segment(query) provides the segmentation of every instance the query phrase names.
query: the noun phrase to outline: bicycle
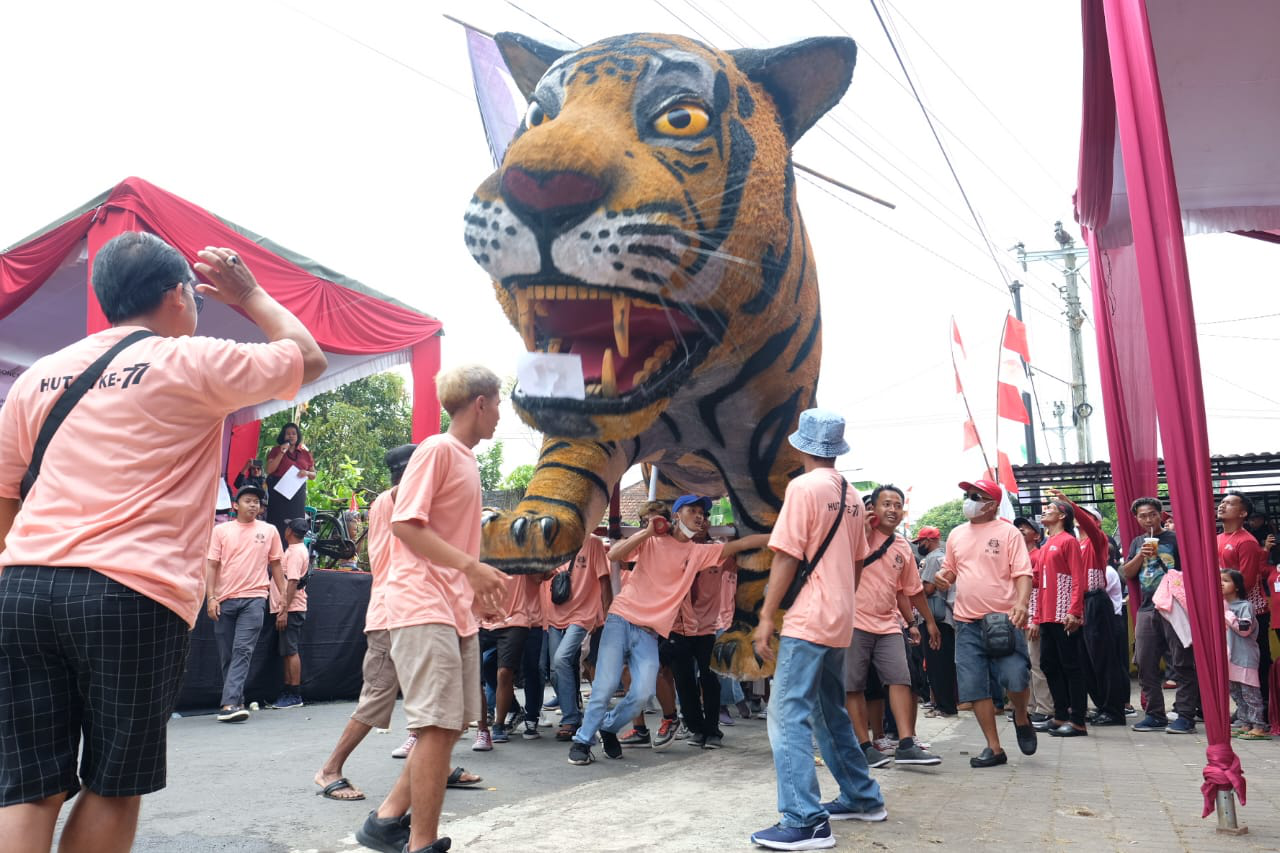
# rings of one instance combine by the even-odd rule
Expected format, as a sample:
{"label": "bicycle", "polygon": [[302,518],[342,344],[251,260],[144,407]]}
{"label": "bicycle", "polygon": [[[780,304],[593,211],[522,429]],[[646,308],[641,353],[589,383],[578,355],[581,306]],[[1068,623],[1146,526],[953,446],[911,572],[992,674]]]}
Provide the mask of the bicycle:
{"label": "bicycle", "polygon": [[346,509],[332,510],[321,510],[308,506],[306,510],[311,528],[306,539],[313,567],[323,569],[342,568],[359,570],[358,556],[367,536],[367,524],[361,525],[360,521],[368,518],[366,513],[353,513]]}

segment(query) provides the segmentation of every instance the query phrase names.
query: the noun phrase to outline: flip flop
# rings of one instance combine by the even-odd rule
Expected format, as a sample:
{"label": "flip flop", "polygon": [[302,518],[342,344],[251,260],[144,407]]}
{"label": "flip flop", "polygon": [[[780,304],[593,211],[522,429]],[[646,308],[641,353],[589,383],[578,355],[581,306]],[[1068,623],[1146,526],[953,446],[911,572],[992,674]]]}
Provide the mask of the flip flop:
{"label": "flip flop", "polygon": [[467,772],[463,767],[457,766],[451,772],[447,780],[447,787],[454,788],[472,788],[484,780],[479,777],[470,781],[462,781],[462,777]]}
{"label": "flip flop", "polygon": [[343,777],[330,783],[321,790],[315,793],[327,799],[339,801],[359,801],[365,799],[365,795],[357,791],[358,796],[343,797],[333,795],[337,791],[348,789],[355,791],[355,787],[351,784],[347,778]]}
{"label": "flip flop", "polygon": [[1239,734],[1239,739],[1244,740],[1252,740],[1256,741],[1267,740],[1271,740],[1271,736],[1268,735],[1256,734],[1249,732]]}

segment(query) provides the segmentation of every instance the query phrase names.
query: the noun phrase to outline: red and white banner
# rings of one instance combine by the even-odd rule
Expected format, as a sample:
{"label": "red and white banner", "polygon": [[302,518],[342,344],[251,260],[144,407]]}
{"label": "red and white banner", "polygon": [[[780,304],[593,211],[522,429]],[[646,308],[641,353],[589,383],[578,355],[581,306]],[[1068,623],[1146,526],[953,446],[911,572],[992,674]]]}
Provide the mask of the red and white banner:
{"label": "red and white banner", "polygon": [[966,355],[956,320],[952,317],[952,330],[951,353],[956,385],[956,390],[965,418],[963,426],[962,451],[964,470],[968,472],[975,472],[981,470],[989,472],[990,466],[980,439],[976,423],[966,397],[961,376],[961,365],[966,361]]}
{"label": "red and white banner", "polygon": [[1027,389],[1027,366],[1030,362],[1025,325],[1010,313],[1006,317],[1001,343],[999,372],[997,386],[997,418],[996,429],[997,451],[997,480],[1011,496],[1017,496],[1019,490],[1011,465],[1026,461],[1025,432],[1023,427],[1032,423],[1021,394]]}

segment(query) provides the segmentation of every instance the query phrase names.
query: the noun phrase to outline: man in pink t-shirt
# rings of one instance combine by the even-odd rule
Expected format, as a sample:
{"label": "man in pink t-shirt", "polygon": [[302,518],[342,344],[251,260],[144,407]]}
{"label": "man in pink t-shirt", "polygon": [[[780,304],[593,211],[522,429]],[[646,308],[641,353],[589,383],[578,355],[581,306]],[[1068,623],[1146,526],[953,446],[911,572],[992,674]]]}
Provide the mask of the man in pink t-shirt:
{"label": "man in pink t-shirt", "polygon": [[508,576],[479,560],[482,509],[480,479],[473,447],[493,434],[499,419],[500,385],[498,377],[485,367],[467,366],[443,372],[437,376],[438,398],[451,419],[448,433],[423,440],[414,453],[397,489],[391,520],[392,533],[405,551],[390,564],[384,597],[391,642],[391,656],[402,688],[407,726],[417,739],[398,781],[375,812],[371,812],[355,836],[360,843],[377,850],[408,849],[417,853],[448,850],[449,839],[437,837],[452,748],[469,722],[481,714],[480,660],[477,618],[500,614]]}
{"label": "man in pink t-shirt", "polygon": [[212,533],[206,565],[207,614],[213,622],[224,683],[220,709],[215,718],[218,722],[242,722],[250,717],[243,694],[253,654],[264,625],[270,586],[275,578],[283,586],[282,551],[279,534],[273,526],[258,520],[264,492],[259,486],[250,485],[240,488],[235,500],[236,519],[216,526]]}
{"label": "man in pink t-shirt", "polygon": [[1008,759],[999,741],[991,687],[993,680],[1007,692],[1012,703],[1018,745],[1023,754],[1032,755],[1037,749],[1036,731],[1027,715],[1030,690],[1030,661],[1025,633],[1032,589],[1032,568],[1022,532],[1014,525],[998,517],[1003,492],[1000,484],[984,479],[959,484],[965,495],[963,510],[968,522],[954,529],[948,538],[942,568],[933,579],[935,587],[944,592],[955,584],[956,664],[959,701],[970,702],[988,745],[980,755],[970,757],[970,767],[983,768],[1006,764]]}
{"label": "man in pink t-shirt", "polygon": [[[893,762],[918,765],[938,765],[942,759],[922,748],[915,740],[915,704],[907,647],[900,624],[910,624],[910,643],[921,643],[919,629],[913,624],[911,605],[925,617],[931,648],[939,649],[942,639],[927,602],[911,545],[895,531],[904,518],[904,492],[894,485],[878,486],[871,494],[871,523],[875,525],[867,538],[870,551],[859,574],[855,607],[853,637],[846,652],[845,667],[846,706],[869,767],[878,768]],[[868,678],[873,665],[880,684],[887,689],[891,709],[900,739],[892,757],[878,749],[868,736]]]}
{"label": "man in pink t-shirt", "polygon": [[613,598],[609,581],[610,565],[602,539],[589,534],[574,559],[559,567],[545,585],[551,593],[556,589],[556,575],[568,573],[569,597],[558,604],[548,595],[545,603],[549,604],[546,615],[551,670],[562,716],[556,740],[569,741],[582,721],[579,664],[582,643],[602,624]]}
{"label": "man in pink t-shirt", "polygon": [[[14,383],[0,412],[0,707],[0,740],[14,748],[0,764],[0,839],[19,839],[33,849],[49,849],[62,802],[79,794],[60,836],[64,849],[127,850],[135,834],[141,795],[166,786],[165,729],[179,691],[190,634],[204,598],[204,555],[212,527],[224,420],[232,412],[273,398],[289,400],[325,370],[326,358],[302,324],[261,288],[236,252],[212,247],[198,253],[201,285],[182,254],[152,234],[125,232],[106,243],[92,259],[92,281],[95,297],[111,327],[34,362]],[[112,357],[95,386],[76,404],[49,443],[37,481],[21,501],[21,484],[45,421],[70,380],[133,334],[151,332]],[[247,344],[195,336],[197,312],[206,297],[232,306],[261,329],[269,343]],[[22,695],[41,713],[15,712],[14,697]]]}
{"label": "man in pink t-shirt", "polygon": [[[836,458],[850,451],[844,438],[845,418],[825,409],[809,409],[800,414],[798,428],[787,441],[803,454],[804,473],[789,482],[769,544],[774,553],[766,592],[753,638],[755,653],[762,660],[777,660],[767,721],[776,772],[780,823],[751,835],[751,842],[773,849],[792,850],[834,846],[829,819],[887,820],[880,786],[871,778],[845,706],[844,659],[853,632],[855,605],[855,570],[868,553],[862,498],[835,468]],[[826,803],[821,802],[812,750],[815,736],[825,764],[839,785],[839,797]],[[809,572],[785,615],[780,638],[774,633],[778,610],[802,567]]]}
{"label": "man in pink t-shirt", "polygon": [[[762,533],[723,544],[699,544],[691,541],[706,528],[710,499],[687,494],[677,499],[673,507],[675,519],[668,534],[657,533],[658,516],[651,518],[648,525],[638,533],[613,545],[608,555],[610,560],[636,560],[631,580],[612,602],[601,638],[591,696],[569,753],[569,763],[584,766],[594,760],[590,750],[598,730],[607,758],[622,758],[622,748],[616,733],[637,714],[654,694],[659,665],[658,642],[670,634],[678,610],[699,572],[717,565],[726,557],[750,549],[763,547],[769,538]],[[608,701],[621,682],[624,662],[629,662],[631,681],[627,693],[611,710]]]}

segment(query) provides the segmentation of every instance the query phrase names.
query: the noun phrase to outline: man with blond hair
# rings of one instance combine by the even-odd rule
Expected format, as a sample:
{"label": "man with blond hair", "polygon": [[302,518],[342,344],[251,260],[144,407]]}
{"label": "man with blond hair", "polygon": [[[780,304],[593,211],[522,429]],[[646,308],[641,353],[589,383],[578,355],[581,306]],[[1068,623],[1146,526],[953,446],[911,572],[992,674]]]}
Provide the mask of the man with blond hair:
{"label": "man with blond hair", "polygon": [[418,739],[398,780],[378,809],[370,814],[355,836],[361,844],[384,853],[442,853],[450,848],[450,839],[437,837],[452,748],[469,721],[481,715],[480,659],[477,617],[499,613],[506,592],[508,576],[478,559],[481,540],[481,487],[473,447],[493,435],[499,418],[500,387],[498,377],[483,366],[467,366],[444,372],[436,378],[439,397],[452,422],[447,433],[428,437],[414,453],[398,487],[391,519],[392,533],[409,553],[390,565],[384,596],[392,659],[401,684],[408,728]]}

